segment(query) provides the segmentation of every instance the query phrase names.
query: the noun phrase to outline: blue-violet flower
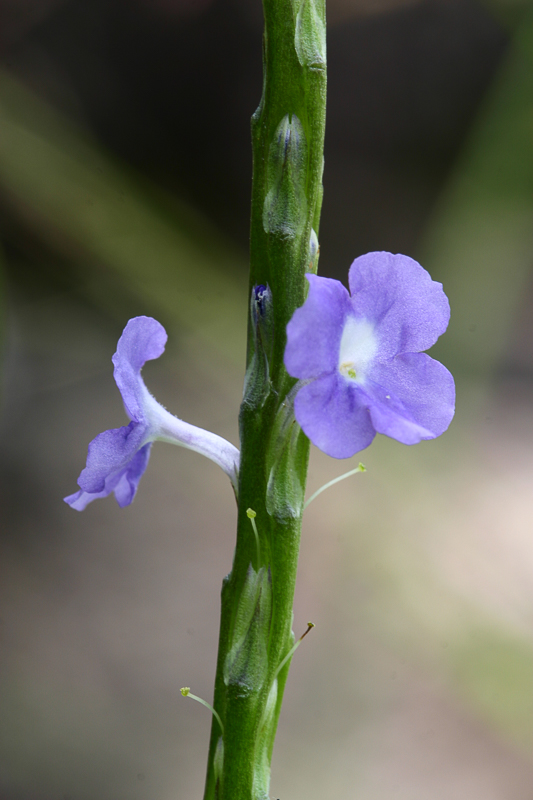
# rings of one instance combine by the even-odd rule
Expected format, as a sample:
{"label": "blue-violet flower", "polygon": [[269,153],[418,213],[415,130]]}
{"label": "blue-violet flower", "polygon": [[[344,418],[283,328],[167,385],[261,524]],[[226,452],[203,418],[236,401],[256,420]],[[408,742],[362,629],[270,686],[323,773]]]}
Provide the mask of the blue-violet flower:
{"label": "blue-violet flower", "polygon": [[164,350],[168,335],[162,325],[153,318],[142,316],[130,320],[125,327],[112,360],[114,365],[114,378],[121,393],[125,408],[131,420],[130,425],[102,432],[89,444],[87,462],[78,479],[80,491],[65,498],[66,503],[81,511],[92,501],[114,493],[119,506],[124,507],[131,503],[148,462],[152,443],[157,440],[177,444],[203,454],[219,465],[229,477],[236,492],[239,461],[239,451],[223,438],[178,419],[161,406],[148,391],[140,373],[146,361],[158,358]]}
{"label": "blue-violet flower", "polygon": [[446,430],[454,414],[455,391],[453,378],[444,366],[420,351],[428,349],[446,329],[449,319],[449,303],[440,283],[434,282],[426,270],[410,257],[375,251],[355,259],[349,271],[350,294],[339,281],[308,274],[309,294],[303,306],[296,310],[288,325],[285,364],[290,375],[300,379],[301,385],[295,396],[294,407],[296,419],[304,432],[317,447],[332,457],[347,458],[367,447],[378,431],[408,445],[439,436]]}

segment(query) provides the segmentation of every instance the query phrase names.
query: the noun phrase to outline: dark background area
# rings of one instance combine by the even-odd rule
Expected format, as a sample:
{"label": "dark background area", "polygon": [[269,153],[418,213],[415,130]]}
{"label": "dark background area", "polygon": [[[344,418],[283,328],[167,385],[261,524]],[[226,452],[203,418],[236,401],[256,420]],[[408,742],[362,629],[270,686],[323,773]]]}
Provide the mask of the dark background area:
{"label": "dark background area", "polygon": [[[249,120],[260,98],[262,17],[259,3],[219,0],[160,2],[79,1],[32,4],[34,16],[21,4],[4,4],[2,62],[28,85],[91,132],[108,149],[143,174],[201,210],[244,250],[247,246],[251,171]],[[321,244],[328,273],[343,279],[347,265],[358,254],[375,249],[412,253],[509,41],[505,29],[484,6],[469,0],[426,0],[373,15],[362,3],[330,4],[333,20],[328,30],[329,82],[325,183]]]}

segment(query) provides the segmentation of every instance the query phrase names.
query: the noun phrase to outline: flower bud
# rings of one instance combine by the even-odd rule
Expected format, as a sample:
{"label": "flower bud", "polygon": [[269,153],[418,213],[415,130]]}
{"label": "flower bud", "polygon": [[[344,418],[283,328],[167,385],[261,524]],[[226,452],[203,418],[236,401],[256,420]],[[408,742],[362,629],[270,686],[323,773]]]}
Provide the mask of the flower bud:
{"label": "flower bud", "polygon": [[245,376],[243,398],[243,402],[247,405],[258,409],[263,406],[270,392],[270,362],[272,354],[273,338],[272,292],[268,286],[256,285],[252,290],[250,304],[251,325],[253,350]]}
{"label": "flower bud", "polygon": [[269,148],[267,170],[267,190],[263,210],[263,225],[266,232],[286,239],[292,239],[301,231],[305,223],[307,203],[305,189],[307,154],[307,143],[301,123],[296,114],[284,116],[279,125]]}
{"label": "flower bud", "polygon": [[299,62],[303,66],[315,70],[324,70],[326,65],[326,28],[325,23],[324,0],[301,0],[297,14],[295,33],[295,47]]}
{"label": "flower bud", "polygon": [[299,517],[303,511],[304,491],[304,486],[294,465],[299,461],[299,451],[301,446],[305,444],[305,437],[296,421],[294,419],[287,431],[286,437],[271,463],[267,487],[266,500],[266,507],[268,514],[274,517],[278,522],[282,522]]}
{"label": "flower bud", "polygon": [[281,404],[276,414],[269,444],[266,463],[268,478],[266,501],[266,508],[268,513],[280,522],[296,518],[303,512],[304,488],[298,472],[293,466],[299,462],[301,445],[305,445],[305,438],[295,418],[294,411],[294,398],[300,386],[296,384],[287,395]]}
{"label": "flower bud", "polygon": [[243,694],[259,691],[265,681],[268,669],[268,643],[270,631],[272,596],[270,571],[264,566],[256,572],[250,564],[238,604],[230,638],[231,645],[227,654],[224,666],[223,677],[226,685],[237,685]]}
{"label": "flower bud", "polygon": [[269,361],[271,356],[273,343],[273,322],[272,293],[268,285],[255,285],[252,291],[251,304],[251,314],[256,337],[256,342],[263,350]]}
{"label": "flower bud", "polygon": [[320,250],[320,248],[317,235],[313,228],[311,231],[309,245],[309,260],[308,267],[307,271],[316,274],[318,265],[318,261]]}

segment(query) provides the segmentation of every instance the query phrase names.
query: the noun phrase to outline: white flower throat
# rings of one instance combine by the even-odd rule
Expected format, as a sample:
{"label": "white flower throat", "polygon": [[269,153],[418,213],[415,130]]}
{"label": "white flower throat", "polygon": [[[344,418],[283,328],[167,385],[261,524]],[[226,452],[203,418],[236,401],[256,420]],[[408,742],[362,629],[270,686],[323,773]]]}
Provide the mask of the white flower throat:
{"label": "white flower throat", "polygon": [[378,349],[378,342],[373,324],[366,320],[348,316],[345,322],[340,344],[338,368],[340,373],[347,379],[359,383],[364,383],[366,376]]}

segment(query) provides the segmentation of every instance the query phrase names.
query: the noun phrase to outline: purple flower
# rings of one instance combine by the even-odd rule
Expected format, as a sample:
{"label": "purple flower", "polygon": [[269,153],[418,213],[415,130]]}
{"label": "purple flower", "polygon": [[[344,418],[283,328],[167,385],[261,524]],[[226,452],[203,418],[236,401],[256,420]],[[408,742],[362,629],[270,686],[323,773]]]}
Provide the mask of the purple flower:
{"label": "purple flower", "polygon": [[114,377],[123,399],[125,409],[131,420],[129,425],[101,433],[89,444],[87,462],[78,479],[80,491],[63,499],[67,503],[80,512],[93,500],[105,497],[113,491],[120,507],[131,504],[148,463],[152,442],[159,440],[177,444],[201,453],[217,463],[228,474],[236,492],[239,460],[239,451],[231,444],[217,435],[179,420],[162,407],[147,390],[140,373],[146,361],[158,358],[164,351],[167,335],[162,325],[153,318],[142,316],[130,320],[124,330],[112,359],[114,366]]}
{"label": "purple flower", "polygon": [[408,445],[437,437],[446,430],[454,414],[455,389],[452,376],[444,366],[420,351],[429,348],[446,329],[449,319],[449,304],[440,284],[432,280],[427,271],[409,257],[376,251],[359,257],[352,264],[349,274],[350,294],[339,281],[307,274],[310,287],[308,296],[303,306],[296,311],[288,324],[285,364],[290,375],[303,381],[294,401],[295,417],[304,432],[317,447],[332,457],[347,458],[367,447],[378,431]]}

